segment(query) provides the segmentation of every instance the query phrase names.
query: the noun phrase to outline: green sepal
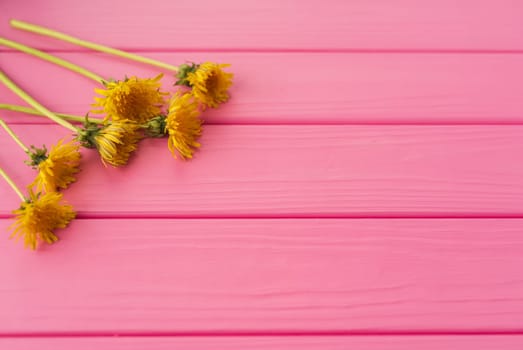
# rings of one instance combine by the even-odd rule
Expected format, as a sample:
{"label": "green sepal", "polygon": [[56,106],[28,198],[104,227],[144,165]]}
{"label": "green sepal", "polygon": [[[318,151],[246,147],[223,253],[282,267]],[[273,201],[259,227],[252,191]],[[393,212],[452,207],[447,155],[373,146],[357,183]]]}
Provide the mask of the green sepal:
{"label": "green sepal", "polygon": [[174,84],[174,85],[191,87],[191,85],[187,79],[187,77],[189,73],[193,73],[198,69],[200,65],[193,63],[189,64],[180,64],[177,74],[174,76],[178,79],[177,80]]}
{"label": "green sepal", "polygon": [[149,120],[142,126],[144,133],[147,137],[155,138],[159,138],[163,137],[167,135],[166,130],[166,115],[159,115]]}
{"label": "green sepal", "polygon": [[40,163],[44,161],[48,158],[48,154],[47,149],[45,145],[42,146],[42,148],[38,148],[32,145],[31,145],[27,153],[30,159],[24,162],[28,165],[35,169],[37,168]]}
{"label": "green sepal", "polygon": [[84,123],[83,124],[83,128],[79,129],[79,133],[77,134],[76,138],[83,147],[92,149],[96,147],[95,137],[97,136],[104,127],[104,126],[97,123],[90,122],[88,118],[88,114],[86,114]]}

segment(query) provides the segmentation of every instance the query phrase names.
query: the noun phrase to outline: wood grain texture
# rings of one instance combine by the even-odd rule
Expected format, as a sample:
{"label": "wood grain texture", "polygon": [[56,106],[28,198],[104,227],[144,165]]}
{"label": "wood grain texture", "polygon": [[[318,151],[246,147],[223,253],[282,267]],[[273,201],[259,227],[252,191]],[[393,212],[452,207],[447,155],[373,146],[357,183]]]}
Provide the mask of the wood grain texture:
{"label": "wood grain texture", "polygon": [[[206,111],[205,118],[208,123],[274,124],[295,123],[335,124],[344,123],[414,123],[418,124],[437,123],[523,123],[523,101],[519,87],[523,78],[523,55],[376,54],[274,53],[257,54],[251,53],[179,53],[146,54],[170,62],[181,63],[187,60],[228,62],[232,64],[230,70],[235,73],[235,83],[231,90],[232,99],[218,110]],[[48,107],[58,111],[85,115],[93,101],[95,83],[62,68],[23,54],[0,52],[1,67],[19,84]],[[123,60],[96,54],[60,53],[61,57],[82,65],[106,77],[121,79],[126,75],[151,77],[157,74],[157,70]],[[24,103],[4,87],[0,85],[0,103]],[[35,121],[35,118],[25,119],[19,114],[1,113],[9,120],[21,122]],[[168,73],[163,84],[168,91],[172,91],[173,77]]]}
{"label": "wood grain texture", "polygon": [[[10,211],[20,205],[17,197],[0,182],[0,345],[0,349],[172,349],[481,349],[523,349],[523,235],[523,164],[517,160],[523,149],[523,102],[520,85],[523,80],[523,1],[511,0],[372,0],[330,0],[323,2],[288,0],[165,1],[0,0],[0,35],[57,53],[108,78],[157,75],[155,69],[8,28],[9,17],[52,27],[80,37],[174,63],[212,61],[231,63],[235,78],[231,101],[218,110],[206,111],[202,149],[190,163],[172,160],[164,140],[144,140],[136,157],[123,169],[104,168],[94,152],[85,151],[79,181],[64,194],[81,218],[60,233],[60,243],[32,252],[7,239]],[[92,101],[93,84],[82,77],[24,55],[0,47],[0,67],[48,108],[83,115]],[[27,144],[53,143],[68,132],[39,119],[0,111]],[[21,163],[26,156],[0,131],[0,163],[21,186],[31,181],[35,173]],[[1,85],[0,103],[22,103]],[[165,89],[172,91],[170,74],[164,80]]]}
{"label": "wood grain texture", "polygon": [[[78,182],[64,193],[83,217],[129,216],[134,217],[291,217],[385,216],[402,217],[445,216],[521,216],[523,212],[523,163],[516,161],[514,156],[523,152],[523,126],[213,126],[206,126],[201,142],[202,147],[193,160],[185,162],[171,158],[165,139],[144,140],[136,155],[125,168],[104,168],[95,151],[87,149]],[[0,139],[0,164],[8,169],[18,184],[30,184],[35,172],[23,164],[26,155],[5,134]],[[68,130],[48,125],[14,125],[13,129],[25,140],[29,140],[36,145],[49,144],[68,134]],[[3,182],[0,186],[0,213],[5,215],[18,206],[18,199]]]}
{"label": "wood grain texture", "polygon": [[255,349],[260,350],[345,350],[349,348],[356,350],[396,350],[413,349],[436,350],[461,350],[465,349],[486,350],[498,349],[509,350],[520,350],[523,345],[523,336],[395,336],[391,337],[375,336],[352,337],[344,336],[338,336],[328,337],[323,337],[85,337],[63,338],[0,338],[0,346],[5,349],[16,350],[27,350],[47,348],[58,350],[90,350],[94,348],[101,349],[126,350],[141,350],[145,349],[168,350],[175,348],[187,350],[218,349],[243,350]]}
{"label": "wood grain texture", "polygon": [[203,0],[198,2],[153,0],[145,2],[133,3],[123,0],[114,0],[109,3],[102,0],[81,1],[49,0],[40,3],[28,0],[15,1],[3,1],[0,5],[0,31],[12,37],[25,40],[34,45],[47,48],[72,48],[69,46],[11,30],[7,25],[8,18],[16,18],[55,28],[83,38],[122,48],[176,50],[182,49],[275,50],[307,50],[312,49],[337,50],[523,50],[521,36],[523,25],[520,15],[523,11],[523,2],[515,0],[484,0],[479,4],[474,0],[450,0],[428,1],[406,0],[354,0],[350,1],[330,0],[319,4],[315,1],[285,0],[273,0],[221,1]]}
{"label": "wood grain texture", "polygon": [[[128,219],[99,220],[77,220],[67,229],[59,233],[62,239],[58,244],[33,252],[5,238],[0,239],[0,274],[2,281],[0,292],[0,335],[37,334],[97,333],[112,334],[208,332],[362,332],[485,332],[523,331],[523,285],[521,272],[523,241],[520,219],[432,220],[321,219],[237,220],[154,220]],[[5,231],[10,220],[0,220],[0,230]]]}

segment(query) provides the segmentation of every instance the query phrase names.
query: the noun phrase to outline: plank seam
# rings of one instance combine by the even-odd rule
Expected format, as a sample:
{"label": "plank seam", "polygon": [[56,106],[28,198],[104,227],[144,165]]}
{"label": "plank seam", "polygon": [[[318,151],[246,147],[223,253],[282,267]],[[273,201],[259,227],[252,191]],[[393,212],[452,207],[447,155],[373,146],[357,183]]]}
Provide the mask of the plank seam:
{"label": "plank seam", "polygon": [[[351,48],[331,48],[333,49],[319,48],[317,49],[311,48],[223,48],[143,48],[145,49],[135,48],[117,47],[117,49],[134,53],[173,53],[186,52],[203,53],[207,52],[212,53],[331,53],[335,54],[340,53],[367,54],[454,54],[458,55],[469,54],[503,54],[518,55],[523,54],[523,50],[517,49],[421,49],[383,49],[373,48],[369,49]],[[87,49],[48,49],[41,47],[34,47],[49,53],[84,53],[89,52],[109,56],[109,55],[97,52]],[[19,53],[18,51],[10,49],[0,48],[0,53]]]}
{"label": "plank seam", "polygon": [[[90,220],[94,219],[103,220],[133,220],[131,219],[140,220],[150,219],[161,220],[257,220],[329,220],[336,219],[359,220],[377,219],[378,220],[435,220],[452,220],[450,219],[476,220],[480,219],[485,220],[491,220],[508,219],[519,220],[523,219],[523,214],[499,214],[495,215],[485,214],[468,214],[442,215],[435,214],[387,215],[372,214],[364,215],[314,215],[310,214],[280,215],[256,215],[252,214],[244,215],[181,215],[147,214],[87,214],[77,213],[76,220]],[[13,219],[12,215],[4,213],[0,215],[0,220],[9,219]]]}
{"label": "plank seam", "polygon": [[[394,121],[381,122],[367,119],[363,120],[354,119],[350,121],[342,121],[332,120],[319,123],[311,121],[298,121],[276,122],[272,121],[264,122],[226,122],[206,121],[205,125],[243,126],[519,126],[523,125],[523,120],[517,120],[513,119],[490,121],[460,121],[458,117],[456,122],[442,121],[443,122],[429,121],[425,121],[413,122],[406,120],[399,119]],[[9,125],[34,126],[40,126],[55,125],[51,122],[9,121]],[[37,118],[28,114],[21,113],[27,116]],[[277,119],[279,118],[272,115],[271,118]],[[0,113],[6,112],[0,109]]]}
{"label": "plank seam", "polygon": [[344,337],[348,336],[355,337],[396,336],[400,337],[407,336],[478,336],[523,335],[523,329],[509,329],[505,330],[477,330],[463,331],[459,330],[397,331],[370,330],[368,331],[293,331],[282,330],[274,331],[194,331],[172,332],[97,332],[43,332],[21,333],[0,333],[0,339],[5,338],[55,338],[96,337],[100,338],[111,337],[141,337],[145,338],[150,337],[233,337],[271,337],[275,336],[282,337],[313,337],[336,336]]}

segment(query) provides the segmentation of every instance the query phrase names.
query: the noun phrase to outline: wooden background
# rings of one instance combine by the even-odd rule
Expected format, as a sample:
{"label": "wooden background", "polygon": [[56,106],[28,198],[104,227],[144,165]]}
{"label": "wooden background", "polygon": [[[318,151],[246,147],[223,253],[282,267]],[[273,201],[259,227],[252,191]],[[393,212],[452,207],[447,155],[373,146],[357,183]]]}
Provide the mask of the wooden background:
{"label": "wooden background", "polygon": [[[189,163],[171,159],[165,140],[145,140],[129,165],[124,169],[104,168],[95,152],[85,151],[80,179],[64,195],[78,209],[79,219],[60,233],[60,243],[32,252],[7,239],[11,212],[20,202],[7,185],[0,185],[0,343],[1,349],[334,349],[523,349],[523,163],[519,159],[523,149],[523,0],[390,0],[310,1],[288,0],[210,1],[0,0],[0,34],[76,62],[106,77],[122,78],[125,74],[151,78],[158,70],[8,28],[9,17],[44,25],[87,39],[174,63],[208,60],[231,63],[235,78],[231,101],[217,110],[207,112],[201,151]],[[55,111],[84,114],[93,100],[93,82],[24,54],[0,49],[0,67],[33,96]],[[2,116],[27,144],[50,144],[69,132],[42,119],[0,111]],[[0,136],[0,163],[20,185],[29,183],[35,173],[23,164],[26,155],[3,132]],[[0,86],[0,103],[24,104],[5,88]],[[169,75],[163,80],[168,91],[174,79]]]}

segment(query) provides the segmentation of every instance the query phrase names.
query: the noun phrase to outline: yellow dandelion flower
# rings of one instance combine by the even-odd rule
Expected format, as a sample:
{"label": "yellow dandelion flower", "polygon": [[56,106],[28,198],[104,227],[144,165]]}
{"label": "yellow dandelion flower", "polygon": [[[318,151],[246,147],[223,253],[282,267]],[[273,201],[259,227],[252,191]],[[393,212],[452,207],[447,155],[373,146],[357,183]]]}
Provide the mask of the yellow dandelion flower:
{"label": "yellow dandelion flower", "polygon": [[124,165],[127,163],[132,152],[136,151],[138,142],[142,139],[141,126],[133,121],[127,120],[120,120],[101,125],[91,122],[85,122],[83,129],[79,130],[78,139],[82,146],[89,148],[96,148],[101,156],[102,161],[105,165],[109,164],[116,167]]}
{"label": "yellow dandelion flower", "polygon": [[28,148],[8,125],[4,121],[0,119],[0,124],[4,129],[25,152],[29,156],[29,160],[25,162],[27,164],[38,170],[38,174],[33,182],[27,187],[31,188],[36,187],[37,191],[42,191],[49,192],[67,188],[69,184],[75,181],[75,174],[78,173],[80,160],[79,144],[73,141],[64,144],[62,139],[48,152],[46,147],[38,148],[32,145]]}
{"label": "yellow dandelion flower", "polygon": [[106,125],[94,139],[104,164],[108,163],[116,167],[126,165],[132,152],[134,152],[137,148],[137,143],[141,140],[140,127],[138,124],[128,120],[119,120]]}
{"label": "yellow dandelion flower", "polygon": [[[66,188],[71,183],[76,181],[75,174],[79,172],[79,168],[81,155],[79,151],[79,143],[72,141],[65,143],[61,139],[57,144],[52,147],[48,154],[44,157],[38,157],[38,153],[35,153],[31,155],[32,160],[32,165],[38,168],[38,174],[30,187],[35,186],[37,191],[41,191],[50,192]],[[32,156],[34,154],[36,154],[36,158]]]}
{"label": "yellow dandelion flower", "polygon": [[196,99],[205,106],[215,108],[221,103],[226,102],[229,98],[228,90],[232,84],[233,73],[224,72],[223,68],[230,66],[230,64],[220,64],[208,62],[198,65],[194,64],[190,65],[185,64],[180,66],[179,71],[176,77],[178,78],[177,85],[184,85],[192,87],[192,92]]}
{"label": "yellow dandelion flower", "polygon": [[169,111],[166,120],[166,131],[169,133],[168,144],[169,149],[175,158],[178,153],[183,159],[192,158],[193,153],[196,148],[201,147],[197,140],[201,134],[202,130],[201,126],[203,121],[200,118],[200,112],[197,102],[191,94],[182,94],[177,93],[170,99]]}
{"label": "yellow dandelion flower", "polygon": [[134,76],[121,81],[104,82],[105,89],[94,89],[102,97],[95,97],[95,102],[92,107],[100,107],[92,111],[94,113],[104,113],[106,120],[110,119],[114,121],[129,120],[139,123],[145,122],[161,113],[162,107],[165,102],[165,97],[166,93],[160,91],[162,74],[154,78],[142,79]]}
{"label": "yellow dandelion flower", "polygon": [[40,242],[52,244],[59,239],[54,232],[57,229],[64,228],[75,218],[76,214],[72,206],[62,202],[62,194],[57,192],[52,192],[36,195],[30,191],[30,198],[26,201],[22,203],[20,208],[13,211],[15,218],[15,222],[11,225],[12,233],[11,238],[15,237],[18,238],[23,237],[24,241],[24,246],[35,250]]}

